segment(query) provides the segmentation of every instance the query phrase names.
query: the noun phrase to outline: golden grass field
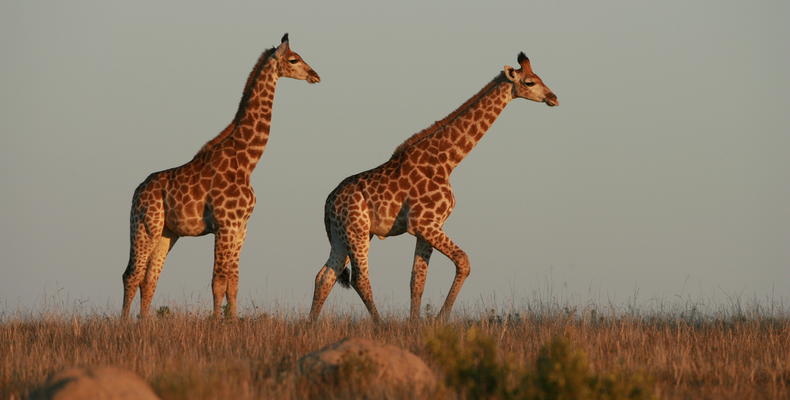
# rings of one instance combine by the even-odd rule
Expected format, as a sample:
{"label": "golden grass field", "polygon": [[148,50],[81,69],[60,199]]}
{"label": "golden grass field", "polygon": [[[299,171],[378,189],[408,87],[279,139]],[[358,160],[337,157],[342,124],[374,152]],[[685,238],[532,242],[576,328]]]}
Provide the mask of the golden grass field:
{"label": "golden grass field", "polygon": [[541,346],[557,336],[565,336],[575,348],[584,352],[592,371],[617,371],[648,376],[657,398],[672,399],[790,399],[790,320],[782,313],[717,316],[669,315],[605,315],[591,311],[529,312],[499,315],[492,312],[468,317],[459,312],[447,323],[429,319],[416,324],[392,317],[380,326],[373,325],[364,315],[351,316],[328,312],[313,325],[296,313],[248,314],[236,321],[213,321],[203,314],[164,310],[147,321],[121,321],[114,315],[70,316],[34,315],[5,316],[0,322],[0,399],[22,399],[51,373],[72,365],[114,365],[131,369],[144,378],[163,399],[218,399],[383,398],[456,397],[452,388],[443,386],[434,393],[417,393],[408,389],[364,394],[355,390],[353,379],[336,387],[316,387],[289,374],[299,357],[348,336],[363,337],[403,347],[424,359],[442,378],[444,369],[427,345],[439,330],[464,332],[471,327],[493,340],[498,357],[518,367],[534,364]]}

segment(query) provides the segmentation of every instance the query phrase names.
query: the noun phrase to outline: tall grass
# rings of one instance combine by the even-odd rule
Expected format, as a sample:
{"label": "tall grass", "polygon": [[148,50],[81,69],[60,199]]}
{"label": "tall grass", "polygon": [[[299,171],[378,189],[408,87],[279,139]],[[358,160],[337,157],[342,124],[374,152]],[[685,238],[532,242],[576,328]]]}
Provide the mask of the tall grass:
{"label": "tall grass", "polygon": [[[435,350],[442,330],[466,331],[471,328],[492,340],[498,357],[507,360],[513,371],[536,365],[544,345],[559,335],[584,354],[592,374],[613,371],[649,377],[658,398],[677,399],[696,398],[731,399],[790,398],[790,319],[782,311],[734,310],[717,314],[654,312],[605,312],[588,308],[581,311],[567,306],[524,309],[503,314],[492,311],[457,316],[447,324],[429,319],[418,324],[392,317],[376,327],[364,317],[328,313],[314,325],[292,312],[269,314],[253,312],[236,321],[213,321],[205,315],[181,311],[161,311],[147,321],[122,321],[113,315],[66,315],[58,313],[5,315],[0,322],[0,399],[21,399],[56,370],[75,365],[115,365],[135,371],[153,386],[163,399],[226,398],[362,398],[363,392],[355,390],[353,379],[333,393],[334,388],[318,388],[292,373],[299,357],[348,336],[362,337],[400,346],[420,356],[442,377],[445,369]],[[453,396],[453,388],[441,387],[433,394],[419,393],[402,388],[397,391],[380,391],[366,397],[413,398],[424,396]]]}

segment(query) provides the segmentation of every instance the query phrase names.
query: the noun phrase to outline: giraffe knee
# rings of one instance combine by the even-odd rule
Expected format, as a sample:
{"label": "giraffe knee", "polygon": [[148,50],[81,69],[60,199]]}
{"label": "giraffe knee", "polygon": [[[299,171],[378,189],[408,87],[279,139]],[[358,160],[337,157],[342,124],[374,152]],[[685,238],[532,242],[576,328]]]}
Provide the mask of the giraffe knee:
{"label": "giraffe knee", "polygon": [[215,272],[212,278],[212,286],[216,287],[219,286],[224,286],[227,284],[228,278],[226,274],[222,272]]}
{"label": "giraffe knee", "polygon": [[465,278],[469,276],[471,272],[471,268],[468,256],[465,252],[460,251],[455,258],[455,261],[457,274]]}
{"label": "giraffe knee", "polygon": [[325,274],[326,267],[323,267],[316,275],[315,280],[314,282],[316,287],[317,287],[321,286],[323,282],[323,278]]}
{"label": "giraffe knee", "polygon": [[139,282],[138,283],[139,280],[136,275],[137,275],[134,270],[131,270],[127,269],[122,275],[122,281],[124,286],[127,287],[136,286]]}

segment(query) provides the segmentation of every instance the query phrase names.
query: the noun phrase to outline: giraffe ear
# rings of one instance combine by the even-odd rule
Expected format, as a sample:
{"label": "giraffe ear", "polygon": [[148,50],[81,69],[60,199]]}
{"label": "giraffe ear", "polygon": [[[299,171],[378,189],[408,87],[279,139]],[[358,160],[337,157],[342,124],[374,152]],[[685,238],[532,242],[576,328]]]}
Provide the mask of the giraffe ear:
{"label": "giraffe ear", "polygon": [[288,34],[286,33],[282,40],[281,44],[278,46],[274,54],[278,59],[280,57],[288,51],[289,49]]}
{"label": "giraffe ear", "polygon": [[517,60],[522,70],[526,71],[529,73],[533,72],[532,71],[530,61],[528,57],[523,53],[525,52],[520,52],[517,57]]}
{"label": "giraffe ear", "polygon": [[526,56],[524,52],[520,52],[517,57],[517,60],[519,64],[523,67],[526,62],[527,64],[530,62],[527,56]]}
{"label": "giraffe ear", "polygon": [[516,70],[512,67],[508,65],[505,65],[503,69],[504,76],[510,81],[513,82],[517,80],[518,79]]}

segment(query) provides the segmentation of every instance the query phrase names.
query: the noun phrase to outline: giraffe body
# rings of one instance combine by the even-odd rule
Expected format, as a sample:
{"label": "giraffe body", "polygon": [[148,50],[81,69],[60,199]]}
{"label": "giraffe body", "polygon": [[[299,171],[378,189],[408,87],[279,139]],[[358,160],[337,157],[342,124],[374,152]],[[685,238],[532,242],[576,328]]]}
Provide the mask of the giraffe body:
{"label": "giraffe body", "polygon": [[129,262],[123,276],[124,295],[122,317],[127,318],[138,286],[141,294],[140,317],[146,317],[167,254],[181,236],[199,236],[211,233],[215,235],[214,268],[212,282],[214,316],[219,316],[223,299],[227,298],[228,316],[235,317],[238,285],[238,260],[246,234],[247,222],[255,206],[256,198],[249,179],[263,152],[268,141],[275,88],[279,77],[289,77],[315,83],[320,80],[318,74],[296,53],[291,51],[286,34],[278,47],[267,50],[260,57],[249,77],[236,116],[229,126],[207,144],[186,164],[149,175],[134,191],[130,220],[131,242]]}
{"label": "giraffe body", "polygon": [[[470,269],[468,255],[443,232],[443,226],[456,204],[450,181],[451,172],[475,146],[510,101],[517,97],[543,102],[550,106],[558,105],[557,98],[533,72],[528,59],[521,53],[518,58],[521,68],[517,70],[508,66],[479,92],[443,120],[414,135],[398,147],[390,159],[380,166],[345,179],[329,195],[325,204],[325,224],[331,247],[330,256],[316,277],[313,302],[310,317],[316,319],[325,300],[338,278],[344,283],[353,286],[362,299],[374,320],[380,320],[370,288],[367,257],[370,240],[374,234],[382,238],[407,233],[417,237],[412,270],[410,318],[419,318],[419,309],[431,254],[435,248],[453,261],[456,267],[456,275],[439,315],[443,317],[448,315]],[[350,275],[346,266],[350,260],[352,270]]]}

